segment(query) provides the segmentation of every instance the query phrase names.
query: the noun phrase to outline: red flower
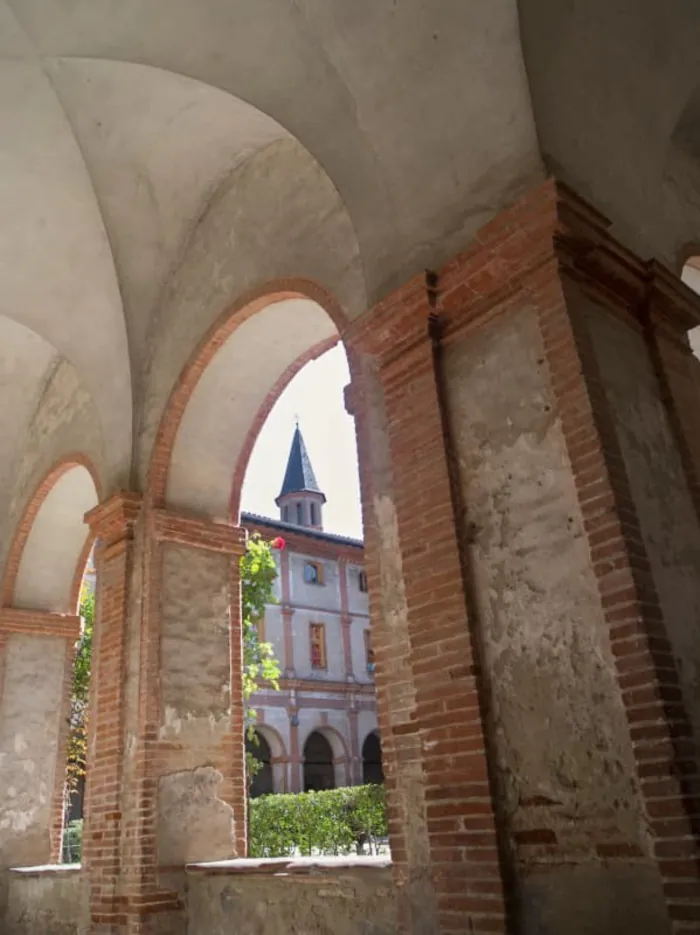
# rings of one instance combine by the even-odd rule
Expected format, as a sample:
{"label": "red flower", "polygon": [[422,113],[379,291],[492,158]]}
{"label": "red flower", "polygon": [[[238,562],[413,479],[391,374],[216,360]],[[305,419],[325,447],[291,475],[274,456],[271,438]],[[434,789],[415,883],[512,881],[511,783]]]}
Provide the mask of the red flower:
{"label": "red flower", "polygon": [[271,546],[273,549],[282,550],[286,547],[286,543],[283,537],[277,537],[271,541]]}

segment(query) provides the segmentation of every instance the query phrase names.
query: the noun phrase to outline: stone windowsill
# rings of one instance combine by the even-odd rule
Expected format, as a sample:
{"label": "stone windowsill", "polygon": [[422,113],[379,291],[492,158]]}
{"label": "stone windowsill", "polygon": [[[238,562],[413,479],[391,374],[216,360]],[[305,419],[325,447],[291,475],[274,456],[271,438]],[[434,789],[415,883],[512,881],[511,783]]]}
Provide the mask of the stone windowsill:
{"label": "stone windowsill", "polygon": [[237,859],[209,862],[190,863],[185,867],[188,874],[220,875],[233,874],[288,875],[303,875],[326,876],[335,872],[349,870],[354,872],[358,871],[390,869],[391,865],[390,858],[378,856],[356,857],[310,857],[288,858]]}
{"label": "stone windowsill", "polygon": [[9,868],[9,872],[18,874],[39,876],[44,874],[71,873],[77,872],[81,870],[81,864],[50,864],[48,865],[40,865],[24,867],[17,867]]}

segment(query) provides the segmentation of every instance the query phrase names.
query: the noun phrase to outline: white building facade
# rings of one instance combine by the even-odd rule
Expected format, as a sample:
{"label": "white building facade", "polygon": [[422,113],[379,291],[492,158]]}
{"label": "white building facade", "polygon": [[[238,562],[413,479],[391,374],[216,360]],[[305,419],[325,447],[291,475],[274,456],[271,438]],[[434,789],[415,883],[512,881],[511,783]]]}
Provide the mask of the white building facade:
{"label": "white building facade", "polygon": [[244,513],[240,522],[252,533],[257,532],[267,539],[282,537],[286,546],[277,552],[278,576],[274,586],[276,603],[268,605],[260,636],[273,646],[282,674],[279,691],[260,691],[251,702],[256,713],[258,741],[251,749],[264,766],[253,783],[252,795],[274,792],[293,792],[353,785],[382,779],[377,723],[369,610],[362,541],[324,532],[321,513],[326,499],[316,482],[301,433],[297,426],[278,503],[280,520]]}

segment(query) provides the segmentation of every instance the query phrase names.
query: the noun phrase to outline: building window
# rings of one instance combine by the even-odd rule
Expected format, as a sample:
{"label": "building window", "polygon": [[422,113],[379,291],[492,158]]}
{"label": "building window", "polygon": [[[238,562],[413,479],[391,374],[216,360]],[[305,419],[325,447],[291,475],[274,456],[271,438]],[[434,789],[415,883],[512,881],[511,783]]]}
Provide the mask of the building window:
{"label": "building window", "polygon": [[306,562],[304,568],[304,579],[305,583],[310,584],[323,585],[324,583],[323,567],[320,563],[312,562]]}
{"label": "building window", "polygon": [[316,526],[316,504],[312,502],[309,504],[310,512],[310,523],[312,526]]}
{"label": "building window", "polygon": [[374,655],[371,638],[371,630],[367,628],[364,632],[365,653],[367,670],[371,675],[374,671]]}
{"label": "building window", "polygon": [[360,592],[366,593],[368,589],[366,572],[360,571],[358,575],[358,584]]}
{"label": "building window", "polygon": [[325,625],[312,623],[309,630],[310,648],[310,662],[313,669],[327,669],[326,657]]}
{"label": "building window", "polygon": [[288,505],[284,505],[283,510],[283,521],[288,523],[289,519],[289,507]]}
{"label": "building window", "polygon": [[303,525],[303,505],[301,502],[297,502],[296,507],[297,521],[297,525]]}

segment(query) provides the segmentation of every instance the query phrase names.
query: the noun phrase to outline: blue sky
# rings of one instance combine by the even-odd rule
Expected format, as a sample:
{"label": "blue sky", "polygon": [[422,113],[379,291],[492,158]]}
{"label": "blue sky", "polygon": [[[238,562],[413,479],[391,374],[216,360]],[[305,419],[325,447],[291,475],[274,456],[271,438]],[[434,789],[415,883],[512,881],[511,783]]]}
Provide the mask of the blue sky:
{"label": "blue sky", "polygon": [[310,363],[294,378],[276,404],[261,431],[251,457],[242,491],[242,510],[278,518],[279,511],[274,501],[280,490],[297,416],[319,485],[327,497],[324,513],[324,528],[330,532],[361,538],[362,532],[354,422],[344,409],[343,390],[349,381],[347,361],[342,345],[338,345],[317,360]]}

